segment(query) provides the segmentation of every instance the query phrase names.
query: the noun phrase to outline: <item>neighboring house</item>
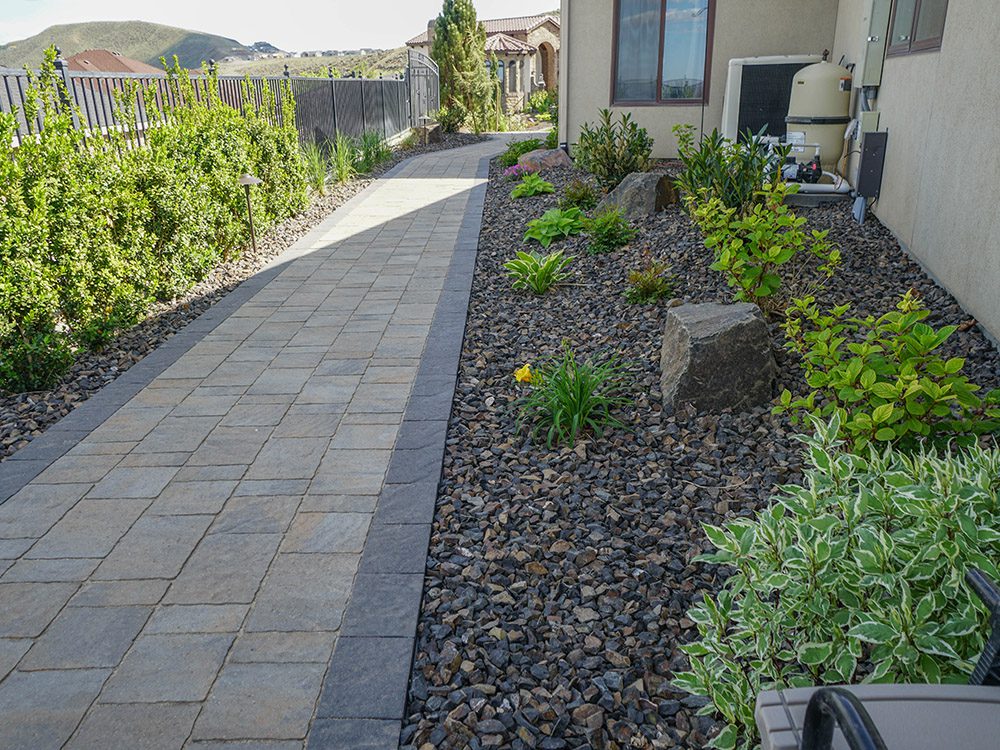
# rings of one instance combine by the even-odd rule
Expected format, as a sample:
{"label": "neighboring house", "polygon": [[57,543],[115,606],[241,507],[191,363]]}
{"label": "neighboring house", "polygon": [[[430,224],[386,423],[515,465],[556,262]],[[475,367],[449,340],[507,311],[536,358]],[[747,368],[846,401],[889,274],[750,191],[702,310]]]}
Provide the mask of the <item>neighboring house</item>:
{"label": "neighboring house", "polygon": [[[495,54],[501,69],[500,74],[504,87],[508,109],[522,109],[532,91],[542,88],[553,90],[557,87],[560,67],[560,22],[557,16],[544,14],[540,15],[488,20],[482,21],[487,35],[484,53],[488,61]],[[433,43],[435,20],[430,20],[426,32],[406,42],[407,46],[429,56]]]}
{"label": "neighboring house", "polygon": [[146,75],[164,73],[163,69],[124,56],[119,53],[103,49],[90,49],[67,58],[67,65],[69,70],[83,72],[120,73],[133,73]]}
{"label": "neighboring house", "polygon": [[[996,196],[1000,167],[1000,89],[997,85],[997,65],[987,52],[1000,35],[1000,16],[992,0],[724,0],[562,0],[563,65],[560,80],[560,141],[575,143],[583,123],[595,120],[601,107],[633,114],[655,139],[655,156],[676,156],[672,125],[687,122],[706,132],[720,126],[729,60],[737,57],[832,52],[831,61],[855,66],[853,112],[862,112],[862,80],[873,115],[866,115],[867,126],[888,133],[881,193],[872,210],[916,260],[957,298],[994,338],[1000,338],[1000,221]],[[855,183],[861,139],[850,141],[851,157],[846,176]]]}

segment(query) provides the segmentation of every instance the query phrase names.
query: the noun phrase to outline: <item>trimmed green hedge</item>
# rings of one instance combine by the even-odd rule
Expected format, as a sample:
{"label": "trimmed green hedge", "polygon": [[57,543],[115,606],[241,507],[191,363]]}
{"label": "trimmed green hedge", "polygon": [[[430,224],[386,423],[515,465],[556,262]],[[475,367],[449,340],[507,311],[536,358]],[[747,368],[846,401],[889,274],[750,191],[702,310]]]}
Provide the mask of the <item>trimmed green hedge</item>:
{"label": "trimmed green hedge", "polygon": [[[66,91],[54,67],[54,53],[51,49],[29,88],[24,113],[29,123],[40,113],[46,126],[14,147],[15,115],[0,113],[0,390],[19,392],[50,387],[63,375],[80,348],[101,348],[118,331],[139,321],[154,301],[171,299],[204,277],[212,267],[248,242],[245,196],[237,180],[246,171],[263,179],[263,184],[252,189],[255,223],[259,232],[304,208],[307,202],[305,177],[294,120],[294,102],[287,86],[276,112],[273,97],[266,97],[259,110],[247,100],[242,113],[220,102],[216,94],[196,97],[188,75],[176,67],[169,73],[169,85],[179,106],[170,107],[165,121],[149,128],[143,145],[136,144],[129,104],[117,109],[127,126],[104,136],[75,128]],[[140,92],[154,111],[151,92]]]}

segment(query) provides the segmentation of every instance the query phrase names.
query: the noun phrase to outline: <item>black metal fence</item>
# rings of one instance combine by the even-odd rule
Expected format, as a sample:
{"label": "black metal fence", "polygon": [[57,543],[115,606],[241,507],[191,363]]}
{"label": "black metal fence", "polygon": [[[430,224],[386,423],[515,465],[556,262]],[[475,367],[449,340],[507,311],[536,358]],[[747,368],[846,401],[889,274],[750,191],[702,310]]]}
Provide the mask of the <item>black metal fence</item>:
{"label": "black metal fence", "polygon": [[[388,139],[426,122],[431,112],[439,109],[439,86],[437,66],[429,58],[413,52],[407,72],[401,77],[371,79],[291,76],[255,77],[191,75],[193,90],[197,98],[207,95],[209,85],[217,85],[219,98],[224,104],[243,110],[246,93],[258,108],[266,100],[265,91],[269,90],[276,109],[275,116],[280,117],[283,82],[288,82],[296,103],[296,125],[302,142],[322,143],[333,140],[338,132],[355,137],[373,130]],[[79,127],[101,132],[123,126],[122,106],[133,108],[140,141],[146,126],[163,120],[170,107],[176,105],[176,95],[167,75],[80,72],[67,70],[64,61],[58,59],[57,68],[78,115]],[[24,70],[0,68],[0,111],[15,114],[18,122],[15,143],[45,126],[41,116],[31,123],[26,120],[24,106],[29,80]],[[152,96],[142,96],[144,90],[152,91]]]}

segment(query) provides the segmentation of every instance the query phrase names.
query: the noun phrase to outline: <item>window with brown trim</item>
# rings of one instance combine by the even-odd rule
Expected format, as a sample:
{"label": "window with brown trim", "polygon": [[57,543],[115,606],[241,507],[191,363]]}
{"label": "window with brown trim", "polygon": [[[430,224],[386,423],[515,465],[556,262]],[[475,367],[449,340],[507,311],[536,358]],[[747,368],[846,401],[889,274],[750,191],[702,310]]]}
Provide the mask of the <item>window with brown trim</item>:
{"label": "window with brown trim", "polygon": [[614,7],[614,41],[611,103],[630,105],[680,104],[698,104],[707,101],[715,0],[616,0]]}
{"label": "window with brown trim", "polygon": [[948,4],[948,0],[893,0],[892,14],[890,24],[890,33],[887,54],[891,55],[906,54],[914,52],[940,49],[943,36]]}

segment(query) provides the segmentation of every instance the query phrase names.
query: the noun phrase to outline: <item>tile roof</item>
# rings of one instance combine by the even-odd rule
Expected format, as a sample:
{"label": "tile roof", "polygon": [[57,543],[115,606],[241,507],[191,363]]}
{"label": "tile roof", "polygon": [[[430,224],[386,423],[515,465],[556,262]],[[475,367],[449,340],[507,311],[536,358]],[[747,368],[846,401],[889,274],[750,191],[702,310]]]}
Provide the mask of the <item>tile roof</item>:
{"label": "tile roof", "polygon": [[487,37],[485,47],[487,52],[514,54],[530,54],[536,51],[535,47],[514,38],[506,34],[498,33]]}
{"label": "tile roof", "polygon": [[[524,33],[532,30],[549,19],[559,27],[559,16],[547,14],[538,14],[540,15],[513,17],[509,18],[486,20],[482,21],[488,36],[499,34]],[[416,45],[429,43],[429,34],[426,29],[423,33],[407,41],[406,45]]]}
{"label": "tile roof", "polygon": [[91,49],[76,54],[67,59],[68,69],[74,71],[123,73],[154,74],[163,74],[163,70],[143,62],[126,57],[118,53],[103,49]]}

